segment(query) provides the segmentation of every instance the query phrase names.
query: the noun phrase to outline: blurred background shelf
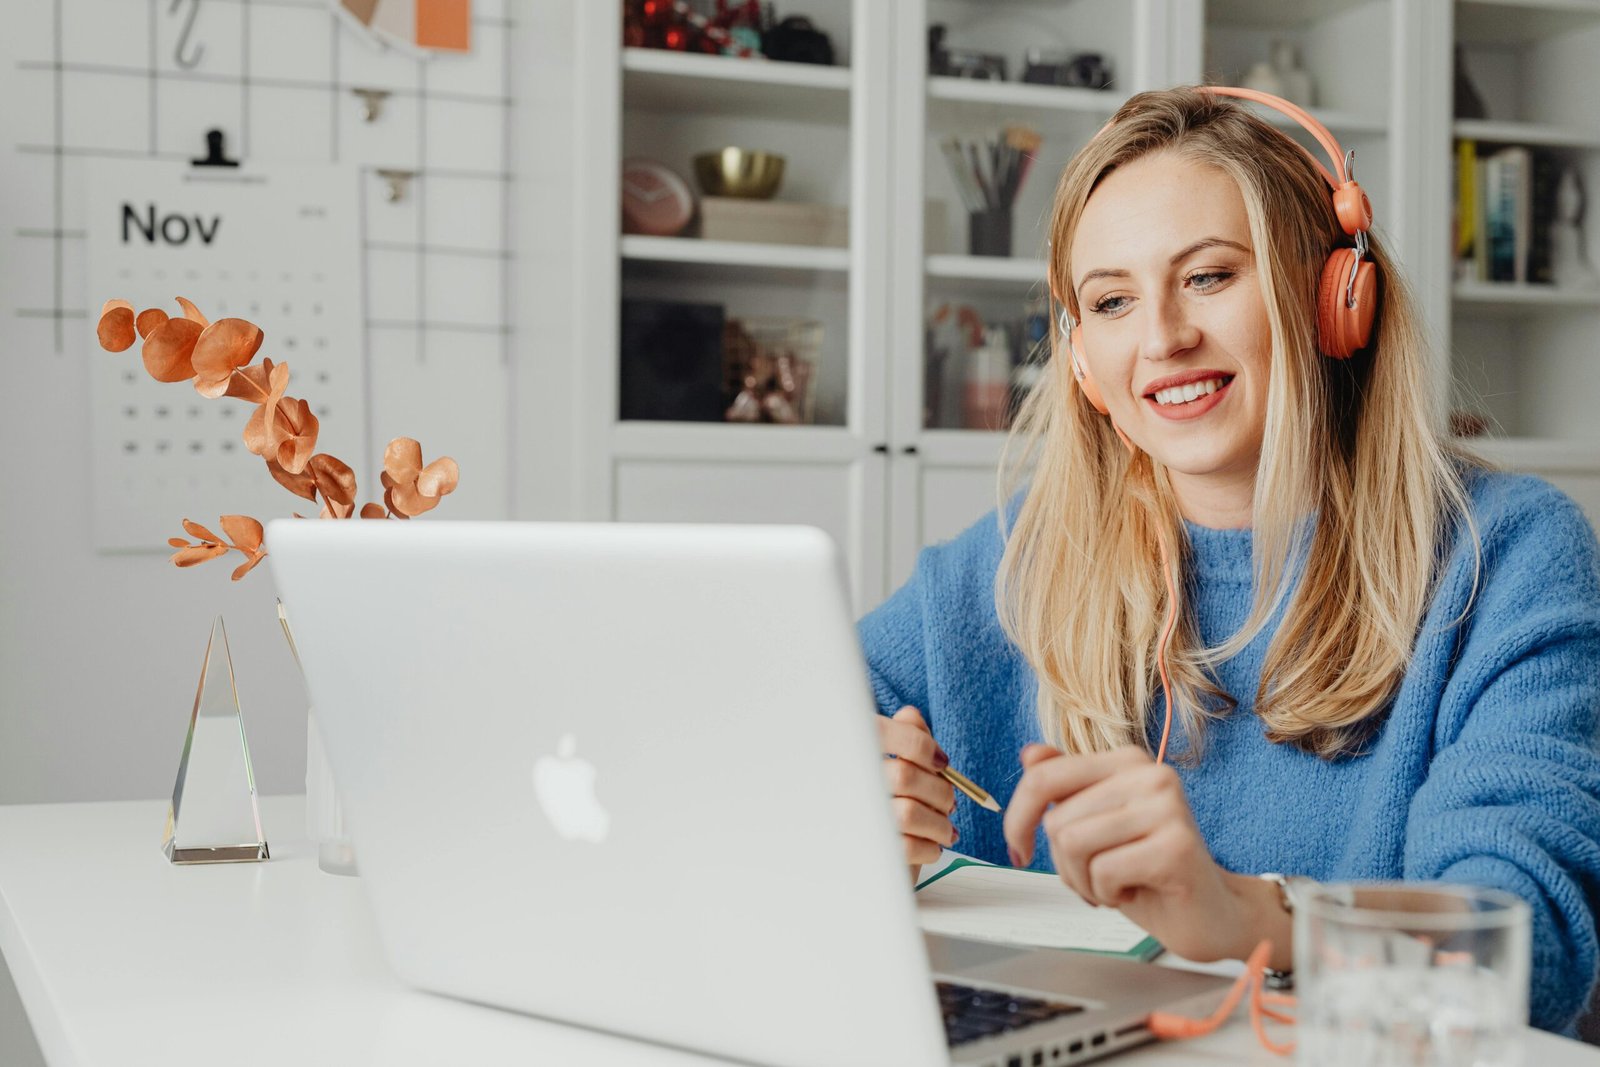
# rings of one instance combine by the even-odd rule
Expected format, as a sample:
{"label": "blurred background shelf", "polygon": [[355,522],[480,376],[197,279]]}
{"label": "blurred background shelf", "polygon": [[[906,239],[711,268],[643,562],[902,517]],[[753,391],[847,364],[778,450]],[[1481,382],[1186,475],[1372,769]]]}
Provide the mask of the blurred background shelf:
{"label": "blurred background shelf", "polygon": [[841,248],[725,241],[707,241],[694,238],[629,235],[621,237],[620,250],[624,261],[667,263],[778,272],[844,272],[850,268],[850,250]]}
{"label": "blurred background shelf", "polygon": [[1459,282],[1453,287],[1452,294],[1458,306],[1477,308],[1503,308],[1513,310],[1532,310],[1562,307],[1584,309],[1600,308],[1600,291],[1564,289],[1549,285],[1506,283]]}
{"label": "blurred background shelf", "polygon": [[[1453,125],[1454,135],[1458,138],[1487,142],[1576,149],[1600,149],[1600,132],[1527,122],[1456,119]],[[1600,55],[1595,60],[1600,64]]]}
{"label": "blurred background shelf", "polygon": [[683,112],[805,120],[844,121],[848,116],[852,77],[850,69],[777,61],[679,53],[657,49],[627,48],[622,50],[623,92],[627,107],[646,111]]}
{"label": "blurred background shelf", "polygon": [[1591,28],[1600,22],[1600,3],[1595,0],[1456,0],[1456,35],[1463,43],[1506,47],[1523,45],[1542,39]]}

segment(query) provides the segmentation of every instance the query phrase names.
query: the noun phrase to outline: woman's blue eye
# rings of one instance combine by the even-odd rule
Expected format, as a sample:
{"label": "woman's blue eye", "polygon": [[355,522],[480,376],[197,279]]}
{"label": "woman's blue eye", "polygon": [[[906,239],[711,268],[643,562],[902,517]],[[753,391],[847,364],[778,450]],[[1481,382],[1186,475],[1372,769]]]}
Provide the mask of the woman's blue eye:
{"label": "woman's blue eye", "polygon": [[[1225,270],[1196,273],[1188,276],[1186,280],[1192,287],[1201,292],[1208,292],[1221,287],[1234,277],[1236,272]],[[1122,296],[1108,296],[1092,304],[1089,310],[1098,315],[1115,314],[1124,309],[1129,298]]]}

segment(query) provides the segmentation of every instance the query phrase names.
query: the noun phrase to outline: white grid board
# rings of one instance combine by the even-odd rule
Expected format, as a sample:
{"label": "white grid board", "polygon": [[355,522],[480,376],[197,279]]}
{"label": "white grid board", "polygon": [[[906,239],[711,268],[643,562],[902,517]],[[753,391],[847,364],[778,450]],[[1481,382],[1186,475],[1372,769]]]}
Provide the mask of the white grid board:
{"label": "white grid board", "polygon": [[[179,167],[204,154],[206,130],[222,129],[228,155],[265,171],[287,164],[342,164],[358,172],[359,351],[364,387],[359,406],[372,462],[393,435],[418,437],[428,459],[448,452],[460,461],[464,480],[451,502],[452,517],[497,518],[509,513],[510,236],[510,23],[503,0],[475,0],[472,53],[419,59],[376,48],[345,25],[322,0],[49,0],[17,6],[1,49],[0,90],[15,102],[0,119],[0,141],[10,148],[0,187],[0,315],[48,324],[49,347],[57,358],[88,362],[99,354],[93,327],[105,294],[87,289],[88,172],[103,161],[156,159]],[[312,365],[301,355],[291,392],[318,404]],[[389,92],[377,121],[365,122],[356,88]],[[381,169],[413,172],[402,201],[390,202]],[[263,312],[268,357],[293,360],[270,344],[288,325]],[[236,453],[240,479],[268,477],[253,457]],[[274,516],[306,503],[281,490]],[[190,69],[178,62],[179,40],[192,13],[194,26],[182,44]],[[181,286],[151,302],[172,311]],[[356,466],[364,490],[378,472],[369,466]]]}

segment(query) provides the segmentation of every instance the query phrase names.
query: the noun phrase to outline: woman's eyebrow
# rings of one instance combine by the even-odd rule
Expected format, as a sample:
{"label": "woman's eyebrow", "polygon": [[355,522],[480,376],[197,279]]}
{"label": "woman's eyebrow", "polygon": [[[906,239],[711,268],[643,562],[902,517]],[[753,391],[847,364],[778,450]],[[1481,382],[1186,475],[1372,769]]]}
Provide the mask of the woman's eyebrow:
{"label": "woman's eyebrow", "polygon": [[[1176,265],[1196,253],[1212,247],[1224,247],[1233,249],[1248,255],[1251,251],[1249,247],[1228,239],[1216,236],[1212,236],[1198,240],[1175,254],[1169,259],[1170,265]],[[1124,269],[1099,268],[1088,272],[1079,279],[1076,287],[1081,290],[1088,282],[1102,277],[1117,278],[1127,278],[1131,273]]]}

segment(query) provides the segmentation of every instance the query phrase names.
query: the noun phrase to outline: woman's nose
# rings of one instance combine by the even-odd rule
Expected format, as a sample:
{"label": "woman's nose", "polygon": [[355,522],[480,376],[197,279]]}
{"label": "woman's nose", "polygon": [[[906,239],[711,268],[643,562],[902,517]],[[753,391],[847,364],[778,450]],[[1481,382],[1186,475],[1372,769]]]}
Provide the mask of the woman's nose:
{"label": "woman's nose", "polygon": [[1166,360],[1196,347],[1200,340],[1200,330],[1189,319],[1179,300],[1158,298],[1147,302],[1146,306],[1149,310],[1140,347],[1141,358],[1153,361]]}

